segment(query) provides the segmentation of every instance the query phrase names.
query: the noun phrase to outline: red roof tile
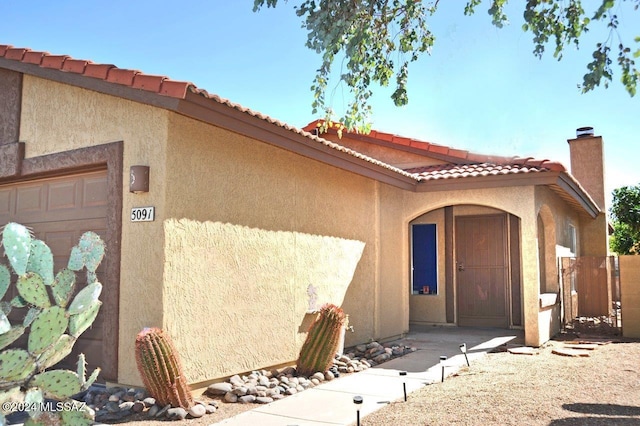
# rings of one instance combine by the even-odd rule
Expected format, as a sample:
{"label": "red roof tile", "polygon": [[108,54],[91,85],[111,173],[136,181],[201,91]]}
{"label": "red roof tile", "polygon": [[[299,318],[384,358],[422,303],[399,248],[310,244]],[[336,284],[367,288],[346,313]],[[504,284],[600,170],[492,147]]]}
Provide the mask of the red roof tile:
{"label": "red roof tile", "polygon": [[108,75],[109,70],[116,67],[114,65],[106,64],[98,64],[88,63],[84,71],[84,75],[90,77],[102,79],[106,79]]}
{"label": "red roof tile", "polygon": [[22,60],[23,62],[28,63],[39,65],[41,63],[42,59],[45,54],[46,53],[42,52],[27,51],[24,56]]}
{"label": "red roof tile", "polygon": [[44,55],[40,66],[45,68],[62,69],[65,60],[70,57],[66,55]]}
{"label": "red roof tile", "polygon": [[165,77],[159,76],[155,76],[143,74],[138,73],[134,78],[133,82],[132,87],[136,88],[143,89],[155,92],[159,92]]}
{"label": "red roof tile", "polygon": [[89,61],[84,60],[80,60],[68,58],[64,62],[62,66],[62,70],[65,71],[81,74],[83,73]]}
{"label": "red roof tile", "polygon": [[106,79],[107,81],[124,85],[131,86],[133,85],[134,77],[141,72],[127,69],[115,68],[110,69]]}
{"label": "red roof tile", "polygon": [[[443,167],[447,167],[446,164],[465,165],[473,164],[478,165],[484,165],[505,166],[526,166],[528,167],[515,167],[511,169],[505,169],[500,172],[501,174],[510,173],[521,173],[526,170],[545,171],[549,170],[554,171],[567,171],[565,167],[559,162],[553,162],[546,159],[542,160],[536,160],[531,157],[521,158],[490,155],[475,153],[446,146],[435,144],[429,142],[398,136],[383,132],[373,130],[367,135],[351,134],[359,139],[371,142],[380,141],[397,145],[399,149],[409,146],[415,150],[423,151],[425,156],[436,155],[445,163]],[[303,128],[305,130],[314,129],[320,126],[323,120],[315,120]],[[455,177],[455,174],[446,177]],[[497,173],[494,169],[491,173]]]}
{"label": "red roof tile", "polygon": [[19,48],[11,48],[6,51],[5,57],[8,59],[21,61],[23,59],[25,52],[26,54],[27,49]]}

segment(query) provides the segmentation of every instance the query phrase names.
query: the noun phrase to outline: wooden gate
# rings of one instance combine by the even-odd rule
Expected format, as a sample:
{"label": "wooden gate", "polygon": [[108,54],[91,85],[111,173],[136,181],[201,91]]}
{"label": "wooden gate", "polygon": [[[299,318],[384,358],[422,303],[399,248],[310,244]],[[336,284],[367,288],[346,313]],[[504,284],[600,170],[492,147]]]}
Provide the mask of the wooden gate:
{"label": "wooden gate", "polygon": [[561,258],[562,273],[563,309],[564,324],[570,323],[575,317],[595,317],[608,316],[612,315],[613,301],[619,301],[619,288],[617,283],[615,256],[584,256],[575,258]]}

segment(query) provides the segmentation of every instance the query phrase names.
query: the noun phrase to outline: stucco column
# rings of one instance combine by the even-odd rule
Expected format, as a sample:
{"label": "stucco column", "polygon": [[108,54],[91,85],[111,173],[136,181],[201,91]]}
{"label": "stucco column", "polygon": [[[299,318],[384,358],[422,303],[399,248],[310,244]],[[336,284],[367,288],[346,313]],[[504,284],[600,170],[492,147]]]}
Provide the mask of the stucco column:
{"label": "stucco column", "polygon": [[537,250],[537,232],[535,215],[531,214],[521,218],[522,240],[522,281],[523,300],[525,335],[525,345],[538,347],[541,344],[539,332],[539,272]]}

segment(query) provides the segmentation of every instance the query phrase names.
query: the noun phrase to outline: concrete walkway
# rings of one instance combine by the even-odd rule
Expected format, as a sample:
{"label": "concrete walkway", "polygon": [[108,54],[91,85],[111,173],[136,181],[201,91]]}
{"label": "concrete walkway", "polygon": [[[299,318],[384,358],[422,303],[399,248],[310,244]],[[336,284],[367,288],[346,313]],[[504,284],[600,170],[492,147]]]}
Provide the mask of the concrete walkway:
{"label": "concrete walkway", "polygon": [[[523,331],[482,328],[436,327],[426,327],[412,331],[404,338],[393,343],[415,347],[417,351],[392,360],[370,369],[333,380],[296,394],[256,408],[214,424],[229,426],[259,425],[264,426],[302,426],[347,425],[355,423],[357,414],[353,396],[361,396],[364,402],[359,406],[361,419],[392,401],[404,398],[403,382],[408,394],[432,383],[442,381],[442,367],[446,376],[453,374],[467,363],[459,348],[461,344],[466,343],[468,360],[473,368],[473,362],[495,348],[507,343],[516,344],[523,344]],[[400,371],[407,371],[407,376],[399,376]],[[447,360],[441,363],[440,356],[446,356]]]}

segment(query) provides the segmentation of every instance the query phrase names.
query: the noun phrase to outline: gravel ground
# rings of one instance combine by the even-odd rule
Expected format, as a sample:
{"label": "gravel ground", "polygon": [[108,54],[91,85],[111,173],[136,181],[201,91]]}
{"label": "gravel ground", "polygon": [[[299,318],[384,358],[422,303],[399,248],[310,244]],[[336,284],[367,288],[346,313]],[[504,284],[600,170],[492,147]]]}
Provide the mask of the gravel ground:
{"label": "gravel ground", "polygon": [[[552,354],[553,349],[564,347],[564,341],[554,339],[538,351],[538,355],[515,355],[507,352],[491,353],[461,370],[457,376],[446,379],[444,383],[433,384],[411,394],[407,402],[394,402],[362,420],[362,426],[373,425],[563,425],[640,425],[640,341],[600,345],[589,357],[569,357]],[[589,336],[582,335],[583,340],[589,340]]]}
{"label": "gravel ground", "polygon": [[[436,383],[411,394],[407,402],[397,401],[362,419],[361,426],[386,425],[563,425],[640,425],[640,340],[621,342],[615,331],[592,328],[592,322],[580,325],[570,334],[562,335],[540,348],[537,355],[516,355],[506,352],[491,353],[461,370],[456,376],[447,378],[444,383]],[[252,404],[227,404],[220,402],[218,412],[201,418],[181,421],[181,425],[209,425],[256,407]],[[611,341],[611,343],[599,345],[588,357],[569,357],[552,354],[553,349],[562,348],[567,340]],[[151,421],[141,417],[137,419],[128,418],[128,423],[135,425],[162,425],[165,421]]]}

